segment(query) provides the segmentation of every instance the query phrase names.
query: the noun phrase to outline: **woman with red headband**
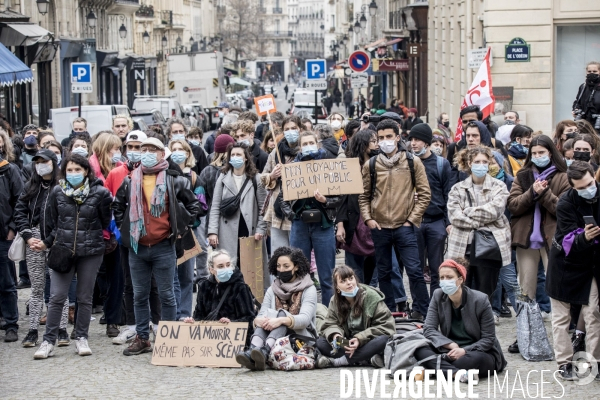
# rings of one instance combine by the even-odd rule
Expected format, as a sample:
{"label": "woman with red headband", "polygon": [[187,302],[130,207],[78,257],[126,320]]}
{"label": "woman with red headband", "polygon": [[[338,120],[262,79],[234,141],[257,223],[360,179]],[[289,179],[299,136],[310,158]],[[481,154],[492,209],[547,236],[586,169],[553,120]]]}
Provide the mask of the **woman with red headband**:
{"label": "woman with red headband", "polygon": [[[425,369],[437,369],[438,358],[441,358],[439,368],[447,377],[447,371],[451,371],[451,375],[462,382],[467,382],[467,374],[456,375],[461,370],[478,369],[480,375],[486,377],[495,371],[501,372],[507,364],[496,336],[493,311],[486,294],[469,288],[463,285],[466,279],[468,263],[466,259],[458,257],[453,259],[447,259],[439,267],[440,288],[433,293],[424,326],[424,336],[432,342],[429,346],[418,348],[414,353],[416,360],[426,360],[422,364]],[[475,382],[479,377],[475,375]]]}

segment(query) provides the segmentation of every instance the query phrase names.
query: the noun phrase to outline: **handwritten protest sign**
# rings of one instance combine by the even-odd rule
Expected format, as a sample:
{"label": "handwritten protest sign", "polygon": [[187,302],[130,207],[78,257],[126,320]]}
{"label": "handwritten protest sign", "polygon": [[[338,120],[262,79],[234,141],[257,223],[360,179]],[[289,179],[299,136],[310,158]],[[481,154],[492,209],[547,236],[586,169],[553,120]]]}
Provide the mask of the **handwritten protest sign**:
{"label": "handwritten protest sign", "polygon": [[264,295],[264,290],[263,255],[262,248],[263,242],[262,240],[256,241],[253,236],[239,239],[240,257],[240,269],[244,278],[245,283],[249,286],[255,298],[262,303]]}
{"label": "handwritten protest sign", "polygon": [[187,250],[185,250],[183,256],[177,259],[177,265],[180,265],[186,261],[202,253],[202,249],[197,239],[196,238],[195,234],[191,235],[194,241],[194,247],[191,248]]}
{"label": "handwritten protest sign", "polygon": [[276,112],[276,107],[274,98],[272,94],[268,94],[268,95],[257,97],[256,96],[254,100],[257,112],[261,116],[270,113]]}
{"label": "handwritten protest sign", "polygon": [[160,321],[153,351],[151,364],[156,365],[181,366],[224,367],[237,368],[241,367],[235,360],[235,355],[244,349],[248,327],[248,323],[242,322],[234,322],[227,324],[210,321],[201,321],[193,324],[178,322]]}
{"label": "handwritten protest sign", "polygon": [[287,201],[313,197],[316,189],[324,196],[329,196],[349,194],[359,194],[363,192],[363,187],[361,170],[358,158],[346,158],[344,159],[333,159],[301,162],[283,165],[281,178],[284,198]]}

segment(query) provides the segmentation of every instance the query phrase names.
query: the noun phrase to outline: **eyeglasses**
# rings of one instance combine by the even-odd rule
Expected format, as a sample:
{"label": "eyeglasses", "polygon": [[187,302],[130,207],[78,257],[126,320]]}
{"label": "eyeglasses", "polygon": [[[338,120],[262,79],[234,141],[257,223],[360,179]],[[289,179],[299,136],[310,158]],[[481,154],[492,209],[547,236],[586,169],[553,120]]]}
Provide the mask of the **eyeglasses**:
{"label": "eyeglasses", "polygon": [[[473,123],[478,120],[462,120],[463,125],[464,124],[468,124]],[[476,126],[476,125],[477,124],[473,125]],[[471,126],[470,124],[469,126]]]}

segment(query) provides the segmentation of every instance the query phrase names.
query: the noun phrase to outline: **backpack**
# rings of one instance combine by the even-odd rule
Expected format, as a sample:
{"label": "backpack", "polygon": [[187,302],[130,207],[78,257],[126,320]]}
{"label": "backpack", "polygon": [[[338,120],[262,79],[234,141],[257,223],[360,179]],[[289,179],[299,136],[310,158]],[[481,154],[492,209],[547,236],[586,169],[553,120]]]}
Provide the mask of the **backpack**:
{"label": "backpack", "polygon": [[[369,167],[371,183],[371,192],[370,201],[374,198],[376,186],[376,172],[375,168],[376,160],[378,156],[372,156],[369,161]],[[413,187],[413,191],[416,187],[416,183],[414,165],[414,158],[413,154],[405,150],[401,150],[406,152],[407,159],[410,171],[411,176],[411,180]]]}

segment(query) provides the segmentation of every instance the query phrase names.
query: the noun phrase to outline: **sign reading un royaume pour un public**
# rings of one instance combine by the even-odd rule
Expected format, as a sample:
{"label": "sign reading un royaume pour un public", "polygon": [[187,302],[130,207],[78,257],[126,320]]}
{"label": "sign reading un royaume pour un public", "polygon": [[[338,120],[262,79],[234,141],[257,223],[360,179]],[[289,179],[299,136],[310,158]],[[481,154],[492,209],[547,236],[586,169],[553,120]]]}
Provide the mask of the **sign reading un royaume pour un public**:
{"label": "sign reading un royaume pour un public", "polygon": [[530,45],[525,42],[522,38],[514,38],[509,44],[505,46],[505,62],[530,62]]}

